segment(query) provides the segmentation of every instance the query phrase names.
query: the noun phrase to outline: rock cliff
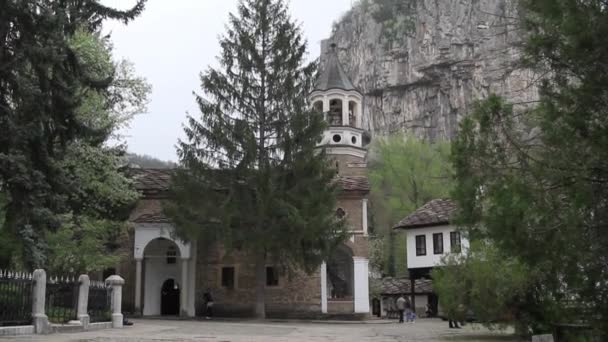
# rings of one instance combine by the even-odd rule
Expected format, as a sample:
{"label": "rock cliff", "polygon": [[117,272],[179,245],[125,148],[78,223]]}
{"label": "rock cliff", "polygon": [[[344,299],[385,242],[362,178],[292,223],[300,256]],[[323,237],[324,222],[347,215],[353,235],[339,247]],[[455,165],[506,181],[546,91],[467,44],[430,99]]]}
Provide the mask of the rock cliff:
{"label": "rock cliff", "polygon": [[431,139],[453,137],[458,127],[457,123],[471,108],[474,101],[493,93],[502,95],[515,104],[528,104],[537,98],[537,90],[534,85],[535,74],[519,66],[523,34],[519,26],[517,0],[361,0],[336,23],[331,37],[322,44],[325,52],[331,42],[336,43],[342,65],[356,86],[366,95],[363,126],[375,136],[402,131]]}

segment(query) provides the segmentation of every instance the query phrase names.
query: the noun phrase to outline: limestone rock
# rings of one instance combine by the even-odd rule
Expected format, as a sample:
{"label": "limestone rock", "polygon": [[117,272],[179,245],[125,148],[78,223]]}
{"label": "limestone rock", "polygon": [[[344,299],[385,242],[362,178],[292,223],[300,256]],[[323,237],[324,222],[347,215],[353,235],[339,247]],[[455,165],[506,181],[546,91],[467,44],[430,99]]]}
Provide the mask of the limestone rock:
{"label": "limestone rock", "polygon": [[534,82],[537,78],[532,71],[521,67],[520,59],[523,34],[519,25],[517,0],[411,0],[410,29],[398,34],[392,39],[387,38],[385,24],[377,22],[372,16],[373,8],[372,0],[362,0],[335,25],[331,38],[323,42],[322,51],[327,51],[331,42],[337,44],[340,60],[353,82],[366,96],[364,107],[363,128],[375,135],[382,135],[401,131],[431,139],[454,137],[460,119],[470,111],[474,102],[492,93],[503,95],[514,104],[527,105],[537,99],[538,91]]}

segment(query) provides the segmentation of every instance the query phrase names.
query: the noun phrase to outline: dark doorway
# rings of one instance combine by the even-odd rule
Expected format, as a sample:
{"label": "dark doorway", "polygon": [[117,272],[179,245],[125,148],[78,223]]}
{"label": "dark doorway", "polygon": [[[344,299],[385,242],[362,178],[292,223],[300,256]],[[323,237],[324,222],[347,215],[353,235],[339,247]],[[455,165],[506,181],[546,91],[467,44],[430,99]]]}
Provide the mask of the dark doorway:
{"label": "dark doorway", "polygon": [[161,315],[179,315],[180,305],[180,290],[178,286],[173,279],[167,279],[163,284],[161,291]]}
{"label": "dark doorway", "polygon": [[429,318],[430,317],[434,317],[437,315],[438,311],[438,297],[434,294],[429,294],[428,297],[428,301],[430,308]]}
{"label": "dark doorway", "polygon": [[372,315],[379,317],[381,317],[381,303],[379,299],[375,298],[372,301]]}

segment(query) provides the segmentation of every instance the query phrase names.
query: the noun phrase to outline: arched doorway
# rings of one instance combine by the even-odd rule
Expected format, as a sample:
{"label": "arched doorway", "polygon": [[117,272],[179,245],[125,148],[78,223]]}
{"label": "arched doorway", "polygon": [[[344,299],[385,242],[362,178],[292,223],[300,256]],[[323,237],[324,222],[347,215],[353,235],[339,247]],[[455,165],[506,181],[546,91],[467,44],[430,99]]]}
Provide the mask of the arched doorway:
{"label": "arched doorway", "polygon": [[156,238],[148,243],[144,250],[144,267],[143,288],[144,292],[143,309],[144,316],[171,315],[180,315],[180,293],[183,288],[181,280],[182,276],[180,254],[180,249],[175,242],[165,238]]}
{"label": "arched doorway", "polygon": [[344,245],[340,245],[332,254],[327,263],[328,296],[330,300],[352,300],[353,296],[354,269],[353,264],[353,255],[351,249]]}
{"label": "arched doorway", "polygon": [[180,311],[180,289],[178,283],[173,279],[167,279],[163,284],[161,290],[160,298],[161,306],[161,315],[178,315]]}

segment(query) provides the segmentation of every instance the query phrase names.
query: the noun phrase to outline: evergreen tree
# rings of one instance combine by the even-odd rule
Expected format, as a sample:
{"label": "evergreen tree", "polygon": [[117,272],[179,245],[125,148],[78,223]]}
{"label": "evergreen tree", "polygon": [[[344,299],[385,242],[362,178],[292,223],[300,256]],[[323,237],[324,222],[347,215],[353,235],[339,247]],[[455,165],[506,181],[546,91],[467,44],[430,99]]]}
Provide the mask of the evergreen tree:
{"label": "evergreen tree", "polygon": [[197,97],[201,113],[200,120],[190,117],[186,129],[187,141],[180,141],[178,147],[180,166],[172,180],[172,199],[164,209],[177,226],[178,233],[186,238],[220,242],[230,250],[236,248],[250,255],[255,264],[256,316],[265,318],[265,265],[268,260],[281,265],[287,270],[315,271],[333,248],[345,239],[344,226],[335,216],[335,200],[338,183],[333,182],[335,175],[323,153],[316,148],[325,127],[321,114],[310,112],[306,101],[316,68],[315,63],[305,64],[306,45],[300,29],[290,17],[284,0],[241,0],[238,6],[238,15],[230,14],[227,31],[221,38],[220,69],[209,68],[201,77],[203,94]]}
{"label": "evergreen tree", "polygon": [[583,321],[593,324],[606,340],[608,333],[608,215],[608,114],[607,109],[608,85],[608,10],[606,0],[524,0],[522,4],[528,40],[525,45],[526,63],[544,76],[540,86],[540,101],[534,109],[515,109],[502,99],[493,96],[479,104],[471,115],[461,122],[460,132],[452,148],[458,186],[453,194],[461,209],[460,220],[469,230],[473,238],[489,240],[505,255],[516,257],[533,276],[520,309],[520,319],[533,331],[549,330],[551,323]]}
{"label": "evergreen tree", "polygon": [[[52,1],[48,0],[18,1],[8,0],[0,4],[0,130],[0,188],[7,196],[2,234],[9,234],[19,242],[24,265],[29,268],[46,266],[47,248],[46,234],[59,229],[65,222],[66,215],[89,210],[88,203],[81,200],[94,198],[87,196],[87,187],[80,183],[85,179],[75,175],[66,165],[70,164],[69,159],[78,144],[84,147],[99,147],[111,133],[110,126],[101,124],[96,111],[83,111],[91,91],[106,99],[103,104],[108,106],[112,95],[113,73],[98,79],[91,70],[95,66],[85,65],[86,58],[79,58],[72,39],[81,30],[91,33],[96,32],[104,19],[116,19],[128,22],[143,10],[145,0],[141,0],[129,11],[120,11],[103,6],[95,0]],[[96,185],[88,183],[88,191]]]}

